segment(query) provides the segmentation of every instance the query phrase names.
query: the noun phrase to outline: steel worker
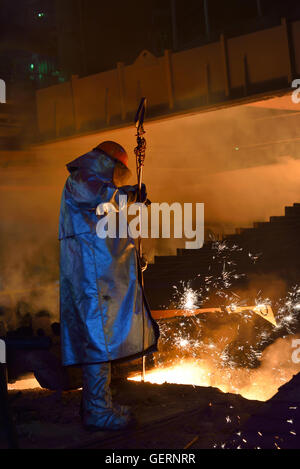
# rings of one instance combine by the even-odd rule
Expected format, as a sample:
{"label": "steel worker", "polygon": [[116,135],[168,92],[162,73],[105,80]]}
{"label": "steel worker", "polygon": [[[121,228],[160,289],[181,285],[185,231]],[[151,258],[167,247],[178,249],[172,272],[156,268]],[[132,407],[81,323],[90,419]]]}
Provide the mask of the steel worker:
{"label": "steel worker", "polygon": [[[103,142],[92,151],[76,159],[66,166],[70,174],[66,182],[62,196],[59,228],[60,250],[60,308],[63,366],[81,365],[83,374],[82,415],[84,425],[90,429],[124,429],[133,422],[128,408],[113,405],[111,397],[110,384],[111,362],[123,358],[136,358],[156,350],[159,333],[157,325],[151,316],[139,279],[139,262],[134,241],[129,236],[103,239],[97,236],[96,229],[99,218],[96,211],[99,204],[112,203],[118,213],[119,195],[127,195],[129,204],[137,201],[138,187],[123,185],[130,175],[128,167],[128,156],[123,147],[114,142]],[[140,202],[145,202],[147,197],[144,185]],[[141,313],[143,302],[145,314]]]}

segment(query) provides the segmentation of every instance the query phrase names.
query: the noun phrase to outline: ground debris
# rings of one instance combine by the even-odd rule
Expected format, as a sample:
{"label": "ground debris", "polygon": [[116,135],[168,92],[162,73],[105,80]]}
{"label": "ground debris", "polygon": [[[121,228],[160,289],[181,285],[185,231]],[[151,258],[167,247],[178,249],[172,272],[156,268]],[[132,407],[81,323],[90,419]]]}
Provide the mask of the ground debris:
{"label": "ground debris", "polygon": [[[81,424],[79,413],[81,390],[57,393],[40,389],[24,391],[16,397],[16,392],[10,392],[12,409],[20,440],[20,446],[24,448],[75,448],[79,447],[131,449],[140,448],[183,448],[192,441],[192,448],[212,448],[214,444],[227,440],[233,431],[237,431],[248,418],[262,406],[261,402],[247,400],[238,395],[224,393],[214,388],[170,384],[156,385],[118,380],[113,383],[114,399],[121,404],[131,405],[137,419],[137,428],[129,432],[100,432],[92,435],[84,430]],[[231,423],[225,422],[229,415]]]}

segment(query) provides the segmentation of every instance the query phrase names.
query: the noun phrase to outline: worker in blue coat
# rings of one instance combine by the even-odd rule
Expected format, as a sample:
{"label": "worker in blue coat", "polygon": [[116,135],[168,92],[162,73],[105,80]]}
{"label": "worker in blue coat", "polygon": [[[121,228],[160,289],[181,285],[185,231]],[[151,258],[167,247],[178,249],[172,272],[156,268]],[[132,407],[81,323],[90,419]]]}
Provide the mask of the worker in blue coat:
{"label": "worker in blue coat", "polygon": [[[157,325],[151,316],[139,278],[139,261],[134,241],[130,236],[110,238],[99,237],[97,233],[97,225],[101,216],[98,207],[112,204],[118,213],[120,195],[127,196],[127,204],[137,202],[138,192],[137,186],[122,185],[130,174],[127,154],[123,147],[114,142],[104,142],[92,151],[76,159],[66,166],[70,174],[66,182],[62,196],[59,228],[60,250],[60,300],[62,355],[64,366],[81,365],[83,373],[83,385],[82,416],[84,425],[92,429],[119,429],[127,427],[131,422],[130,414],[127,409],[112,404],[110,389],[110,373],[112,361],[124,358],[136,358],[156,350],[159,333]],[[145,202],[147,198],[144,185],[140,202]]]}

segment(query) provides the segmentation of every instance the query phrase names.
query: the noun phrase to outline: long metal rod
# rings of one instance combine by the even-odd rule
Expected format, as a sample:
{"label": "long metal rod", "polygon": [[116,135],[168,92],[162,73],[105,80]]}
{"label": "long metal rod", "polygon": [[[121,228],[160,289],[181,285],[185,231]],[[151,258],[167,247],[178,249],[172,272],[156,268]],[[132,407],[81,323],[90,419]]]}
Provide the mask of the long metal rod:
{"label": "long metal rod", "polygon": [[[145,349],[145,315],[144,304],[144,300],[142,297],[142,307],[143,327],[143,349]],[[143,355],[142,360],[142,379],[143,383],[145,381],[146,369],[146,359],[145,355]],[[138,246],[139,258],[141,261],[142,257],[142,240],[140,236],[138,240]],[[142,292],[144,291],[144,280],[142,268],[140,268]],[[140,233],[142,229],[141,220],[141,210],[140,213],[140,222],[139,220],[140,226]]]}
{"label": "long metal rod", "polygon": [[[141,237],[142,229],[142,222],[141,209],[139,212],[139,219],[140,235],[138,239],[138,251],[140,262],[141,262],[143,254],[142,247],[142,235]],[[141,200],[142,178],[143,171],[143,167],[142,166],[138,166],[138,188],[139,200]],[[145,317],[144,304],[144,300],[142,299],[142,304],[143,326],[143,348],[145,348]],[[145,354],[142,358],[142,379],[143,383],[145,381],[146,367],[146,359]],[[142,268],[140,268],[140,272],[141,280],[142,291],[144,291],[144,279],[143,272]]]}
{"label": "long metal rod", "polygon": [[[141,201],[142,185],[143,167],[145,156],[146,142],[143,136],[145,132],[143,126],[145,112],[146,98],[142,98],[139,106],[135,120],[137,131],[137,147],[135,148],[136,160],[137,179],[138,185],[138,193],[139,201]],[[141,264],[143,255],[142,248],[142,214],[140,209],[139,213],[139,217],[140,235],[138,239],[138,250],[140,273],[142,292],[143,297],[142,300],[142,307],[143,329],[143,352],[145,349],[145,318],[144,295],[144,286],[143,269]],[[145,381],[146,367],[146,360],[143,354],[142,363],[142,381]]]}

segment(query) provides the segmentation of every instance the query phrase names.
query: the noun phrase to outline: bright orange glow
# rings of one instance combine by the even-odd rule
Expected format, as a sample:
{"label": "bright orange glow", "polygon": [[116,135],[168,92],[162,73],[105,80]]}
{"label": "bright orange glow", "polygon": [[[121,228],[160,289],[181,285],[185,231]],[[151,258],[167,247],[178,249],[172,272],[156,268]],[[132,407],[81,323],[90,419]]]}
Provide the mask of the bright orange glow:
{"label": "bright orange glow", "polygon": [[41,387],[36,379],[33,374],[29,375],[25,378],[18,380],[14,383],[10,384],[7,385],[9,391],[18,390],[25,390],[41,388]]}
{"label": "bright orange glow", "polygon": [[[244,368],[238,368],[234,369],[226,368],[218,370],[214,369],[208,362],[201,362],[197,363],[187,360],[170,367],[160,368],[154,369],[147,372],[145,381],[154,384],[162,384],[167,383],[199,386],[208,387],[215,387],[226,393],[240,394],[245,398],[251,400],[266,401],[276,394],[279,386],[291,379],[289,372],[284,379],[281,375],[281,381],[277,383],[277,380],[272,379],[272,375],[268,376],[259,370],[251,370]],[[141,373],[128,377],[128,380],[135,381],[141,381]]]}

